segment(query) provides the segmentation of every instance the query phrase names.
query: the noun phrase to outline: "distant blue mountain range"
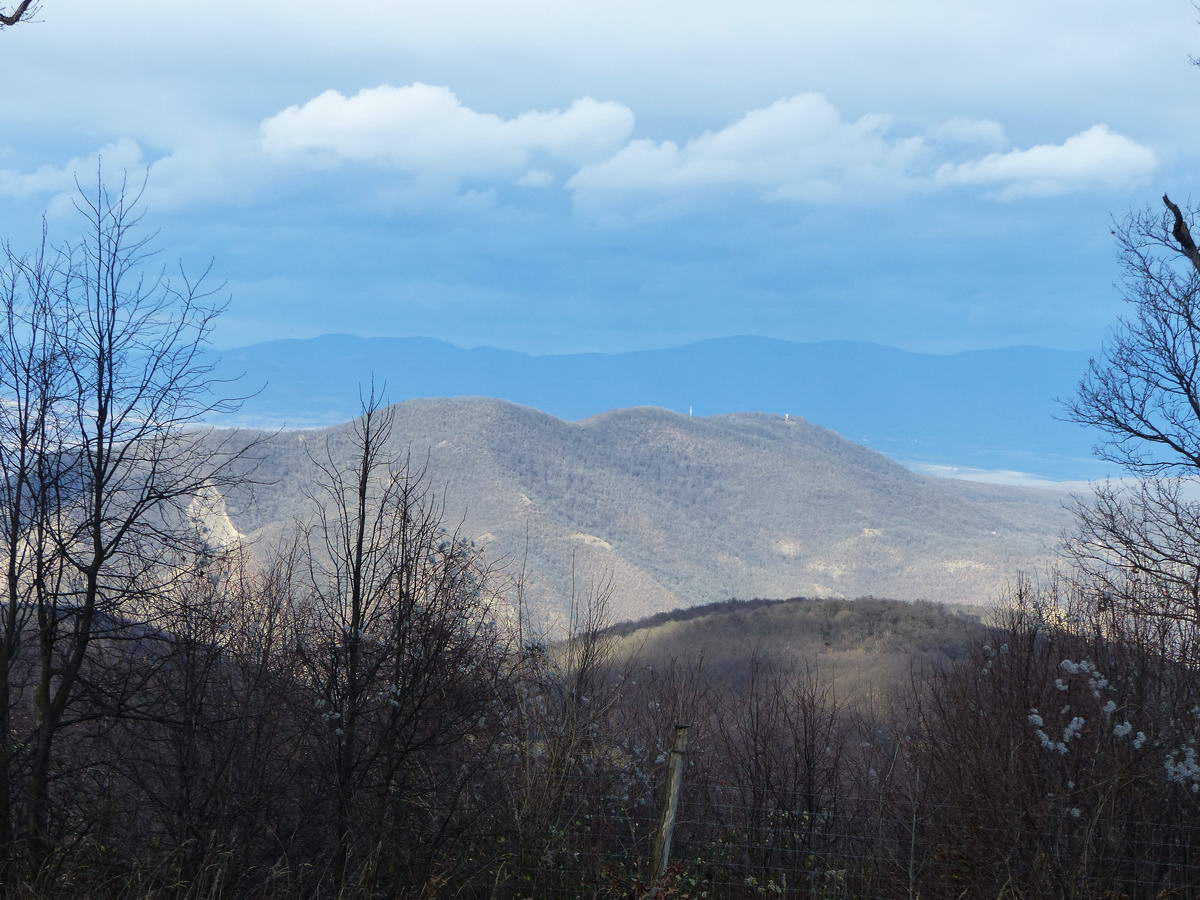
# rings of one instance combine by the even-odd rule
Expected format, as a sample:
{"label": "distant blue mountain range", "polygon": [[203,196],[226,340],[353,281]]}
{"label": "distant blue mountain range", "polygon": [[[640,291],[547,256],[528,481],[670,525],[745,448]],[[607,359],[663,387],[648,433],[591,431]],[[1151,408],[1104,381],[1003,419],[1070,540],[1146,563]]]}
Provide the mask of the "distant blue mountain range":
{"label": "distant blue mountain range", "polygon": [[874,344],[842,341],[798,343],[761,337],[719,338],[667,349],[610,354],[533,355],[490,348],[465,349],[430,338],[363,338],[347,335],[329,335],[307,340],[279,340],[221,352],[216,372],[223,378],[242,376],[243,391],[263,389],[220,423],[272,427],[306,427],[334,424],[356,415],[360,384],[384,384],[391,402],[420,397],[488,396],[523,404],[571,421],[630,406],[659,406],[700,416],[755,411],[800,416],[905,463],[1019,471],[1059,480],[1092,478],[1115,472],[1090,456],[1095,436],[1064,420],[1057,398],[1069,398],[1087,367],[1088,353],[1031,347],[1016,347],[942,355],[909,352]]}

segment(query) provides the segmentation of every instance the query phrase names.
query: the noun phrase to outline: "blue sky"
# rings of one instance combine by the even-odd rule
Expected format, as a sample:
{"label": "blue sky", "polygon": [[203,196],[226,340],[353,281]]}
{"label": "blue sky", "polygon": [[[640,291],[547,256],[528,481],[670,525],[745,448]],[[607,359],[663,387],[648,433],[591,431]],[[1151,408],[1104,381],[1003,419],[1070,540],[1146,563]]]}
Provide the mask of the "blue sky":
{"label": "blue sky", "polygon": [[229,14],[192,0],[44,0],[41,22],[0,32],[0,64],[7,93],[0,125],[0,235],[28,241],[43,210],[56,234],[69,234],[72,172],[93,170],[99,153],[108,169],[150,170],[149,204],[165,255],[197,266],[212,256],[233,301],[215,337],[222,346],[325,333],[416,335],[537,352],[648,348],[731,334],[759,334],[796,340],[859,339],[932,352],[1023,344],[1093,348],[1120,312],[1110,220],[1169,191],[1180,200],[1196,193],[1200,73],[1187,62],[1200,40],[1191,3],[1015,0],[1005,4],[878,0],[836,5],[792,0],[362,1],[349,8],[303,0],[261,0]]}

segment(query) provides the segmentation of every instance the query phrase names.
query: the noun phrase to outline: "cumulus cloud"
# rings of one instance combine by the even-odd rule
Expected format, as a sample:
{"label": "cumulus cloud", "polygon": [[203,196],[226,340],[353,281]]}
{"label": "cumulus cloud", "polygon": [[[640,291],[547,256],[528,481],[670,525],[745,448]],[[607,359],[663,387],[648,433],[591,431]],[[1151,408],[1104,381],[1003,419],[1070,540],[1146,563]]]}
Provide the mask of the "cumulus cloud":
{"label": "cumulus cloud", "polygon": [[940,185],[983,185],[996,187],[995,196],[1000,199],[1059,195],[1105,187],[1118,187],[1136,183],[1156,168],[1158,161],[1153,151],[1101,124],[1068,138],[1061,144],[1048,144],[990,154],[979,159],[955,164],[945,163],[937,169],[933,179]]}
{"label": "cumulus cloud", "polygon": [[[921,135],[897,135],[889,116],[869,115],[853,120],[845,118],[823,95],[808,92],[750,112],[721,130],[709,131],[686,142],[634,140],[608,159],[583,166],[567,183],[581,211],[604,218],[661,206],[706,192],[740,190],[768,201],[790,201],[807,204],[865,200],[976,185],[987,187],[995,199],[1056,195],[1133,185],[1158,165],[1153,151],[1101,124],[1057,144],[1005,150],[1009,143],[1003,127],[991,119],[953,118],[930,126]],[[990,148],[994,152],[963,160],[960,155]]]}
{"label": "cumulus cloud", "polygon": [[910,180],[914,164],[927,153],[927,142],[919,136],[892,138],[890,117],[873,114],[848,122],[823,95],[808,92],[753,111],[723,129],[707,132],[682,144],[637,139],[607,160],[582,167],[567,184],[584,206],[603,205],[605,196],[644,194],[663,195],[714,188],[748,189],[765,199],[820,203],[838,200],[850,194],[901,190]]}
{"label": "cumulus cloud", "polygon": [[525,112],[513,118],[478,112],[462,104],[449,88],[416,83],[399,87],[383,85],[348,97],[331,89],[301,105],[289,107],[261,123],[262,148],[277,160],[301,157],[336,162],[370,163],[435,177],[493,177],[521,172],[538,155],[577,166],[609,155],[626,142],[635,124],[632,112],[621,104],[581,97],[564,110]]}

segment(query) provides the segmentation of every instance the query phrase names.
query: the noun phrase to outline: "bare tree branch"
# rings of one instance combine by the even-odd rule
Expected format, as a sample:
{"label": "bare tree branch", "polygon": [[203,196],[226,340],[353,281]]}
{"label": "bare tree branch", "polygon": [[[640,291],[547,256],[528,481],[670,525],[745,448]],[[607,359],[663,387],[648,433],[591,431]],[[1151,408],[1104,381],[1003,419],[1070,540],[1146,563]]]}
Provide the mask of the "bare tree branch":
{"label": "bare tree branch", "polygon": [[33,0],[22,0],[16,8],[11,14],[6,13],[0,10],[0,25],[5,26],[11,26],[33,14],[34,10]]}
{"label": "bare tree branch", "polygon": [[1191,235],[1179,206],[1171,201],[1165,192],[1162,199],[1172,214],[1174,219],[1172,235],[1179,245],[1180,249],[1192,263],[1195,268],[1200,272],[1200,252]]}

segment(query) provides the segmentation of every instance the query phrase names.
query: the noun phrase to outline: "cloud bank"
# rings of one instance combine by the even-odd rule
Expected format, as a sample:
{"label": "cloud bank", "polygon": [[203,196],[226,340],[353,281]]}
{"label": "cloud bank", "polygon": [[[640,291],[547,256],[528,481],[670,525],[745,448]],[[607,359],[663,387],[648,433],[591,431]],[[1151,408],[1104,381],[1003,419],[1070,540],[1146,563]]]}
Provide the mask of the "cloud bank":
{"label": "cloud bank", "polygon": [[988,196],[1003,200],[1132,187],[1150,174],[1158,164],[1154,151],[1099,124],[1060,143],[1009,149],[962,161],[945,161],[946,156],[961,153],[963,147],[1007,147],[1008,139],[1002,126],[994,121],[957,118],[938,123],[916,135],[897,134],[891,117],[874,113],[849,122],[823,95],[811,93],[789,98],[751,112],[723,129],[707,132],[682,144],[636,140],[605,161],[582,167],[568,183],[582,209],[595,213],[634,209],[653,200],[708,191],[743,191],[766,201],[787,201],[810,205],[843,202],[866,202],[905,194],[974,186],[989,187]]}
{"label": "cloud bank", "polygon": [[[993,120],[958,117],[905,131],[886,113],[847,117],[823,93],[802,93],[747,112],[727,125],[678,141],[636,137],[634,112],[621,103],[581,97],[563,109],[527,111],[508,117],[469,108],[449,88],[417,83],[401,86],[381,85],[350,96],[331,90],[265,118],[255,134],[177,148],[159,157],[151,167],[161,196],[176,204],[215,202],[253,184],[255,190],[304,190],[302,173],[318,169],[344,171],[378,181],[378,196],[394,199],[417,183],[424,202],[439,190],[461,210],[479,207],[459,202],[468,195],[494,200],[494,189],[525,189],[521,196],[543,196],[548,188],[566,192],[580,216],[618,220],[644,212],[740,196],[757,202],[800,205],[869,204],[911,195],[977,189],[988,198],[1005,201],[1130,188],[1146,178],[1159,164],[1154,150],[1100,123],[1060,142],[1013,148],[1003,126]],[[146,166],[140,146],[122,138],[91,155],[28,172],[0,169],[0,196],[20,198],[71,191],[75,172],[94,171],[98,157],[110,168]]]}

